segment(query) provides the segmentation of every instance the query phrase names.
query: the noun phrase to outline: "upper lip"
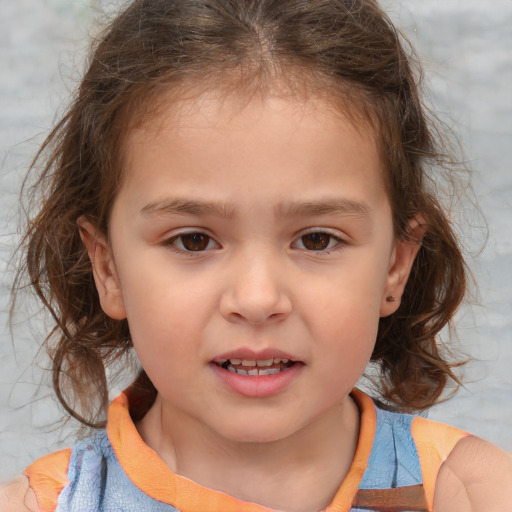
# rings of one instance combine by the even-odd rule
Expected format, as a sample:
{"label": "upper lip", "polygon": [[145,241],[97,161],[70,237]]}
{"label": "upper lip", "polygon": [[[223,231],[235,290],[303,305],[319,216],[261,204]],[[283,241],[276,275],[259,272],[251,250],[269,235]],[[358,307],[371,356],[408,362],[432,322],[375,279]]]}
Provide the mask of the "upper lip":
{"label": "upper lip", "polygon": [[300,360],[289,353],[273,348],[269,348],[258,351],[247,348],[238,348],[222,354],[214,358],[212,362],[221,363],[227,360],[231,359],[254,360],[259,361],[257,360],[279,359],[287,359],[294,362],[298,362]]}

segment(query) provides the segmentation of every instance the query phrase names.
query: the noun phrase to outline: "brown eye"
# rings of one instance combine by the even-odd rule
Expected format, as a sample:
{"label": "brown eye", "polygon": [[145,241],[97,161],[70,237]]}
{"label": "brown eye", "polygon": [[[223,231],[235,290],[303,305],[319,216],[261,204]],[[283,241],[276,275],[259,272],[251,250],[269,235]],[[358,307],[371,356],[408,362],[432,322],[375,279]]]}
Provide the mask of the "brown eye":
{"label": "brown eye", "polygon": [[183,249],[187,251],[197,252],[198,251],[203,251],[208,248],[209,244],[211,240],[210,237],[202,233],[190,233],[188,234],[183,234],[176,240],[178,246],[182,246]]}
{"label": "brown eye", "polygon": [[301,242],[305,249],[315,251],[319,251],[327,249],[330,245],[332,240],[334,237],[328,233],[318,232],[314,232],[301,237]]}

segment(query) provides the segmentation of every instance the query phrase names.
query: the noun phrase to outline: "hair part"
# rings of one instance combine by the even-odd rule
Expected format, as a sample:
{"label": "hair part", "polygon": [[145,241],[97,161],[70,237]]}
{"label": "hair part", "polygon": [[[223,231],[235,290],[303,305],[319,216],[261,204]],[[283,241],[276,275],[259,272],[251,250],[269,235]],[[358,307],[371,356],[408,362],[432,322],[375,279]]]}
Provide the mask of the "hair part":
{"label": "hair part", "polygon": [[[130,129],[153,118],[169,95],[180,99],[201,90],[220,89],[235,95],[281,91],[324,99],[358,120],[371,123],[376,130],[397,238],[408,238],[407,222],[421,211],[429,225],[398,312],[381,320],[372,360],[381,366],[380,385],[382,399],[403,410],[420,410],[435,404],[449,381],[459,382],[438,341],[439,332],[452,318],[465,294],[466,268],[450,222],[429,186],[428,168],[443,167],[450,173],[449,158],[435,140],[435,132],[418,94],[419,69],[409,45],[374,0],[135,0],[109,25],[94,46],[86,72],[70,108],[42,145],[32,167],[44,166],[33,191],[42,207],[29,223],[23,243],[26,250],[25,266],[18,271],[18,286],[27,272],[29,281],[57,324],[45,342],[53,363],[53,384],[58,397],[67,412],[89,427],[103,427],[108,399],[108,385],[105,369],[129,351],[132,346],[128,323],[109,318],[101,309],[85,247],[81,242],[76,221],[84,215],[104,233],[108,233],[109,214],[122,179],[124,144]],[[154,398],[156,391],[143,371],[135,384],[139,396]]]}

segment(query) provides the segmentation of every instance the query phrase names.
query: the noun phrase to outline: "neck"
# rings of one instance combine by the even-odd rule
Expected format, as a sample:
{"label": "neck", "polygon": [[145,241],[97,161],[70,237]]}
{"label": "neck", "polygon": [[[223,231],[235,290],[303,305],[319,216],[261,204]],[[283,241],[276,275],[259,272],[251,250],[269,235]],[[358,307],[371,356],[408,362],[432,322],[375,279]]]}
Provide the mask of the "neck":
{"label": "neck", "polygon": [[351,398],[347,397],[340,405],[325,413],[314,423],[286,438],[271,442],[255,443],[236,442],[219,436],[174,409],[170,408],[158,397],[151,409],[138,426],[142,438],[162,459],[173,472],[190,479],[205,487],[226,493],[243,500],[257,503],[275,510],[294,512],[320,510],[329,505],[348,472],[355,453],[359,430],[359,412]]}

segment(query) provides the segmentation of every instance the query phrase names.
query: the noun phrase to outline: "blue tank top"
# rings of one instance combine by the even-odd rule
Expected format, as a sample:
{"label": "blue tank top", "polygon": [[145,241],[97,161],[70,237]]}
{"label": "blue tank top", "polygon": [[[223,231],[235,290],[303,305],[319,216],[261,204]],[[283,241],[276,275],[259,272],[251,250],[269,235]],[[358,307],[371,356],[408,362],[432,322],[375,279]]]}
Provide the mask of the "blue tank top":
{"label": "blue tank top", "polygon": [[[171,472],[151,449],[144,444],[129,417],[127,396],[121,395],[110,408],[107,430],[102,430],[68,450],[44,457],[25,470],[43,512],[143,512],[261,512],[270,510],[257,504],[242,501],[222,493],[207,489]],[[409,415],[389,412],[376,407],[369,397],[357,390],[352,394],[361,412],[361,432],[356,454],[350,470],[338,493],[326,511],[347,512],[427,512],[432,510],[433,488],[439,467],[458,440],[467,434],[447,426]],[[429,432],[439,438],[439,446],[432,450],[432,439],[425,439]],[[439,460],[432,461],[431,452],[437,454]],[[422,458],[418,449],[425,453]]]}

